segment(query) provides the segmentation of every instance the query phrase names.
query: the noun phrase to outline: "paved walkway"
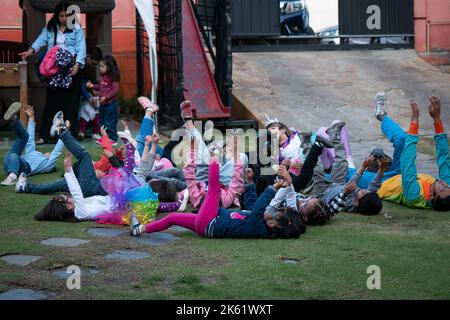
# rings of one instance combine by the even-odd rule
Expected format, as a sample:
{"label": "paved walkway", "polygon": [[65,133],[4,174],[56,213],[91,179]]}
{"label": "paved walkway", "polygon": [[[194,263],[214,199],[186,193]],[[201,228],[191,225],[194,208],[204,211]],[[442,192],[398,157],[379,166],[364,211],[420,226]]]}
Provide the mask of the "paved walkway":
{"label": "paved walkway", "polygon": [[[355,162],[357,166],[373,147],[382,147],[387,152],[392,152],[392,148],[380,132],[379,123],[373,116],[373,99],[377,91],[385,90],[388,94],[390,116],[406,129],[409,123],[409,98],[415,98],[423,110],[421,120],[421,134],[432,136],[433,130],[432,122],[428,115],[428,96],[432,94],[440,96],[443,104],[443,118],[446,129],[450,131],[450,75],[441,71],[418,58],[413,50],[385,50],[381,51],[347,51],[264,53],[234,53],[234,94],[260,119],[264,118],[264,113],[300,130],[311,130],[329,123],[337,118],[347,122],[349,126]],[[432,174],[437,174],[434,158],[420,153],[417,160],[420,172]]]}

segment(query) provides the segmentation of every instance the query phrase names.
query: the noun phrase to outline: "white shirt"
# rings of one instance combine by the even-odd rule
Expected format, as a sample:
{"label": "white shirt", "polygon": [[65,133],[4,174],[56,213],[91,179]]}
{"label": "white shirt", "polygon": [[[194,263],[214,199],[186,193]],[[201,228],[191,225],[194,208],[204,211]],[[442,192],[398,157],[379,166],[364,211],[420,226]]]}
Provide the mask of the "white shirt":
{"label": "white shirt", "polygon": [[65,45],[65,34],[58,28],[56,43],[55,45],[58,45],[59,47],[63,47],[64,49]]}
{"label": "white shirt", "polygon": [[79,183],[72,170],[64,174],[65,179],[68,185],[69,189],[74,201],[75,211],[75,217],[79,220],[94,220],[98,216],[112,211],[111,196],[95,196],[87,198],[84,198]]}

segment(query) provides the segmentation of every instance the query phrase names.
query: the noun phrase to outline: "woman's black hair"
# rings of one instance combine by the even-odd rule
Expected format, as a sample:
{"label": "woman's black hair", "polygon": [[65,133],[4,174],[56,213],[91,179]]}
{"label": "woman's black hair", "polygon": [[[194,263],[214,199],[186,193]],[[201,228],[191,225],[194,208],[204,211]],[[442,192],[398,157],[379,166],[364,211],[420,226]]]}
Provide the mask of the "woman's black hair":
{"label": "woman's black hair", "polygon": [[[55,7],[53,13],[53,15],[47,24],[47,30],[53,32],[59,23],[59,14],[63,11],[67,11],[67,9],[72,5],[67,1],[60,1]],[[71,32],[68,27],[66,32]]]}
{"label": "woman's black hair", "polygon": [[61,196],[57,196],[47,203],[47,204],[42,210],[35,215],[35,219],[39,221],[58,221],[73,222],[77,221],[75,217],[74,210],[68,210],[66,206],[66,202]]}
{"label": "woman's black hair", "polygon": [[175,202],[178,200],[178,196],[175,185],[169,181],[167,180],[150,180],[149,183],[151,187],[154,192],[158,193],[158,200],[161,202]]}
{"label": "woman's black hair", "polygon": [[288,207],[284,207],[276,211],[281,212],[281,216],[276,219],[277,225],[272,229],[272,233],[270,236],[271,239],[283,238],[284,239],[295,238],[299,238],[301,234],[305,232],[306,228],[301,219],[298,213],[292,208]]}
{"label": "woman's black hair", "polygon": [[101,60],[107,67],[107,72],[106,74],[115,81],[120,81],[120,73],[117,62],[116,61],[112,56],[108,55],[105,55]]}

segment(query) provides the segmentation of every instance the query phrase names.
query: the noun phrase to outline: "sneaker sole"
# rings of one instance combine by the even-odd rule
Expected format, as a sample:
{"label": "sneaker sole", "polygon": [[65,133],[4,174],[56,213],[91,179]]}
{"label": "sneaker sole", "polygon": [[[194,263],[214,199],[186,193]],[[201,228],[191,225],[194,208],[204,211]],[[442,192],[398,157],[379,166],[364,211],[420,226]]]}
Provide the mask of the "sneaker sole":
{"label": "sneaker sole", "polygon": [[14,116],[19,112],[21,108],[21,104],[19,103],[13,103],[8,109],[5,113],[3,118],[4,118],[5,121],[10,121],[13,117]]}

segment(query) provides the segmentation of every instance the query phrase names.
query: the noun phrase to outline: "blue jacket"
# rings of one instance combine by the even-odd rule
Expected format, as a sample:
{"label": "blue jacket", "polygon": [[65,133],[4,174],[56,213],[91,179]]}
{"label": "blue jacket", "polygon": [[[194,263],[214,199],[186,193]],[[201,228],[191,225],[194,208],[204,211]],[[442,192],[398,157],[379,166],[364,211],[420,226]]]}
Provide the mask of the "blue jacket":
{"label": "blue jacket", "polygon": [[57,160],[61,153],[64,147],[62,140],[58,140],[57,144],[53,150],[50,154],[49,158],[46,158],[44,154],[35,150],[35,130],[36,122],[29,122],[27,130],[29,135],[29,138],[25,150],[24,154],[21,158],[28,163],[30,167],[30,171],[29,176],[41,173],[49,173],[55,170]]}
{"label": "blue jacket", "polygon": [[[77,24],[74,29],[70,32],[64,33],[65,37],[65,43],[66,49],[76,56],[76,62],[80,63],[80,68],[83,68],[85,64],[86,54],[86,44],[85,39],[84,32],[81,26]],[[46,26],[44,27],[41,33],[31,46],[34,50],[36,54],[42,47],[47,46],[47,51],[54,46],[54,31],[48,31]]]}
{"label": "blue jacket", "polygon": [[275,187],[269,186],[259,198],[257,199],[255,185],[251,184],[246,188],[244,200],[246,208],[251,208],[251,211],[220,208],[217,217],[208,225],[206,232],[206,237],[211,238],[262,238],[270,236],[272,230],[265,224],[264,215],[266,208],[274,197],[276,193]]}

